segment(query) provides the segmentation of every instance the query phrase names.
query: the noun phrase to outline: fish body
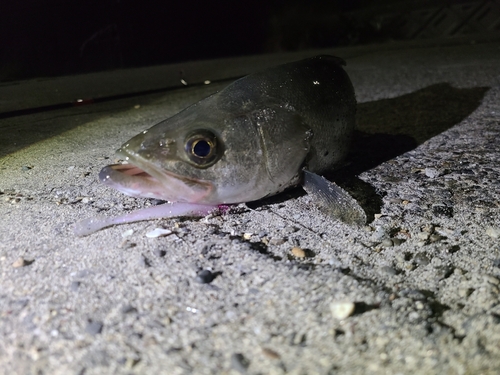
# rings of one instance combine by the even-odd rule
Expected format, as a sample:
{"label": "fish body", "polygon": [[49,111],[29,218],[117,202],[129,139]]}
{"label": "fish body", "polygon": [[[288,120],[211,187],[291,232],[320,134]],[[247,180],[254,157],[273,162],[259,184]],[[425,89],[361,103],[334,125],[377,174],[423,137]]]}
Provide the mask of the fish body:
{"label": "fish body", "polygon": [[[219,204],[237,203],[255,200],[277,193],[300,182],[302,168],[320,174],[335,167],[346,155],[355,123],[356,101],[352,85],[338,58],[327,56],[321,56],[279,66],[239,79],[221,91],[206,98],[129,140],[118,150],[118,154],[130,164],[107,167],[100,174],[101,181],[129,195],[192,203]],[[128,174],[134,172],[128,165],[146,173]],[[193,147],[193,140],[200,149]],[[209,156],[201,154],[208,151]]]}
{"label": "fish body", "polygon": [[[340,200],[352,202],[346,206],[358,205],[342,189],[317,175],[336,168],[346,156],[355,124],[356,101],[353,87],[347,74],[342,67],[344,60],[331,56],[319,56],[282,65],[243,77],[222,90],[204,99],[132,138],[116,152],[126,163],[104,167],[99,176],[102,182],[131,196],[155,198],[177,203],[191,209],[197,205],[205,207],[253,201],[278,193],[302,182],[306,191],[316,193],[318,185],[327,184],[325,204],[334,205]],[[325,193],[325,186],[319,189]]]}

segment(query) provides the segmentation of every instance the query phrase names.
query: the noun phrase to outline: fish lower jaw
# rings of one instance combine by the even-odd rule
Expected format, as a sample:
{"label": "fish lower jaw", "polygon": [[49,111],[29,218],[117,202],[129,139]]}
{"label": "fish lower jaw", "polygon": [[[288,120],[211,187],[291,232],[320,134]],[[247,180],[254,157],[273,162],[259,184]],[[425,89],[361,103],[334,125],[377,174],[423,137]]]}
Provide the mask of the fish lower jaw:
{"label": "fish lower jaw", "polygon": [[119,191],[127,195],[135,197],[152,198],[164,200],[171,202],[204,203],[213,190],[212,184],[201,182],[188,181],[189,184],[180,178],[172,174],[165,172],[161,173],[158,178],[132,164],[115,164],[104,167],[99,174],[99,178],[102,183]]}

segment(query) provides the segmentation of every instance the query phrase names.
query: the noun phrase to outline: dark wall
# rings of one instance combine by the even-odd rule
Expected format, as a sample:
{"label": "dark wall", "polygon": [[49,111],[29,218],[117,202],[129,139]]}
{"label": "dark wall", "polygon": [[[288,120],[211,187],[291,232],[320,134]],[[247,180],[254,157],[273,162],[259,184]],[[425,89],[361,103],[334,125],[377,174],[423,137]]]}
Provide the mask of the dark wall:
{"label": "dark wall", "polygon": [[94,71],[162,64],[182,61],[314,48],[320,48],[420,38],[447,37],[468,34],[492,32],[500,33],[500,0],[231,0],[5,0],[0,2],[0,81],[59,75],[77,74]]}
{"label": "dark wall", "polygon": [[266,35],[269,15],[272,8],[265,0],[250,1],[246,0],[232,1],[167,0],[163,1],[141,0],[91,0],[75,1],[53,0],[19,0],[3,2],[0,6],[0,78],[47,75],[70,74],[77,72],[156,64],[194,59],[250,54],[262,51]]}

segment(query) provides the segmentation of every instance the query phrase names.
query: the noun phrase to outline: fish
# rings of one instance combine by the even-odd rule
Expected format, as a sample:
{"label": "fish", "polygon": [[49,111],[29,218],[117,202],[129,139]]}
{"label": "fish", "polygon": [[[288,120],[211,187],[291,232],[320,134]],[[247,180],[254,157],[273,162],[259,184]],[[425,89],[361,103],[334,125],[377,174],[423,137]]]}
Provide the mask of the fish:
{"label": "fish", "polygon": [[322,55],[277,66],[240,78],[225,88],[188,107],[177,114],[140,133],[122,145],[116,153],[125,163],[105,166],[98,175],[101,182],[130,196],[160,199],[167,203],[139,210],[116,217],[89,218],[76,224],[74,231],[76,235],[83,236],[112,225],[136,221],[179,216],[203,216],[222,206],[259,200],[279,193],[293,186],[301,185],[320,207],[331,216],[349,224],[366,224],[366,214],[357,201],[338,185],[322,177],[324,173],[339,168],[347,155],[355,126],[356,98],[352,83],[344,68],[345,60],[334,56]]}

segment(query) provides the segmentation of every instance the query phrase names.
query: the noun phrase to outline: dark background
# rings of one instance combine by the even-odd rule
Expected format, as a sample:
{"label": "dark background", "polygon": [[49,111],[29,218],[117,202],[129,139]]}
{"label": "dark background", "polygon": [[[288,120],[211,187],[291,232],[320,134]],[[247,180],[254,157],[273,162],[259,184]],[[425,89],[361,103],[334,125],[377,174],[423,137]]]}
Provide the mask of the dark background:
{"label": "dark background", "polygon": [[468,34],[500,33],[500,0],[474,0],[466,1],[452,0],[416,1],[394,0],[308,0],[274,0],[205,1],[195,0],[84,0],[80,1],[54,0],[9,0],[0,5],[0,81],[6,81],[48,76],[78,74],[87,72],[161,64],[183,61],[275,52],[435,37],[455,37]]}

